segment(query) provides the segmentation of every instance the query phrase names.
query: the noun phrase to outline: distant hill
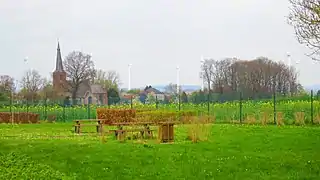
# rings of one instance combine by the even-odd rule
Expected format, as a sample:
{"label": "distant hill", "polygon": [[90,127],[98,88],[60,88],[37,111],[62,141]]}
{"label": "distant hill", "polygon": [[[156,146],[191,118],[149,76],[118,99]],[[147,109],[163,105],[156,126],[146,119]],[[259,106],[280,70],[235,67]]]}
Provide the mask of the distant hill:
{"label": "distant hill", "polygon": [[[201,89],[201,86],[195,85],[181,85],[182,92],[183,91],[190,91],[188,92],[192,91],[196,91]],[[152,87],[157,89],[161,91],[165,91],[165,87],[168,85],[156,85],[152,86]]]}
{"label": "distant hill", "polygon": [[306,86],[305,85],[305,89],[308,91],[312,91],[310,90],[316,91],[320,90],[320,84],[314,84],[316,85]]}

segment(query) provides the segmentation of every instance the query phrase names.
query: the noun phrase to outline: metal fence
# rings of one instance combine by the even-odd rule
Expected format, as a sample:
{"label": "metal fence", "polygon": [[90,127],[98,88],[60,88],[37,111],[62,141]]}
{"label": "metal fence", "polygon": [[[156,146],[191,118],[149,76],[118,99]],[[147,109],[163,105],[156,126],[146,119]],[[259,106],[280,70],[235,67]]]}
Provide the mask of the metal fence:
{"label": "metal fence", "polygon": [[13,100],[8,102],[0,102],[0,112],[31,112],[40,114],[41,121],[42,120],[52,119],[58,122],[70,122],[76,119],[91,119],[96,118],[96,109],[100,107],[111,108],[120,108],[143,109],[165,111],[194,111],[200,116],[204,116],[204,115],[213,117],[217,123],[227,123],[234,122],[243,123],[251,119],[253,119],[258,122],[267,119],[269,123],[275,123],[280,119],[286,124],[294,124],[298,114],[303,115],[304,122],[310,124],[319,123],[320,119],[320,101],[317,95],[315,97],[312,91],[307,95],[296,97],[284,97],[279,95],[275,95],[266,99],[252,99],[244,98],[242,93],[238,91],[237,100],[225,100],[225,94],[208,94],[200,100],[186,101],[182,101],[181,95],[174,100],[166,102],[157,100],[143,103],[136,98],[131,98],[123,100],[109,98],[109,105],[103,105],[86,104],[82,105],[71,105],[63,101],[45,101],[41,100],[37,101],[17,101]]}

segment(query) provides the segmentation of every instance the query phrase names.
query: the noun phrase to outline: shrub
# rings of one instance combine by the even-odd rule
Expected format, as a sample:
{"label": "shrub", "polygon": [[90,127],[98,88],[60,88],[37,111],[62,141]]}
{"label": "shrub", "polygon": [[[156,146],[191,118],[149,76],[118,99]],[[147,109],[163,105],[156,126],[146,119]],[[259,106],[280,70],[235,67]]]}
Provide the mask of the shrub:
{"label": "shrub", "polygon": [[8,112],[0,112],[0,123],[12,123],[10,122],[17,123],[38,123],[40,119],[40,115],[35,113],[16,112],[12,113]]}
{"label": "shrub", "polygon": [[197,117],[193,117],[189,124],[188,125],[184,125],[187,127],[188,133],[187,139],[192,141],[194,143],[201,141],[207,141],[210,135],[210,130],[212,127],[211,121],[208,117],[200,117],[202,118]]}
{"label": "shrub", "polygon": [[97,108],[97,118],[99,119],[103,119],[105,120],[104,123],[107,124],[121,122],[133,122],[136,115],[136,111],[132,109],[113,109],[101,108]]}
{"label": "shrub", "polygon": [[295,124],[298,125],[305,125],[305,113],[303,112],[296,112],[295,115]]}
{"label": "shrub", "polygon": [[277,112],[276,115],[276,122],[277,126],[283,126],[284,124],[283,117],[283,113],[281,112]]}
{"label": "shrub", "polygon": [[187,119],[196,115],[196,113],[192,111],[182,111],[178,112],[174,111],[147,111],[143,112],[137,113],[137,117],[140,119],[144,120],[142,121],[155,122],[173,121],[184,120],[182,119]]}
{"label": "shrub", "polygon": [[256,118],[252,115],[247,115],[245,121],[245,123],[250,124],[255,124],[256,122]]}

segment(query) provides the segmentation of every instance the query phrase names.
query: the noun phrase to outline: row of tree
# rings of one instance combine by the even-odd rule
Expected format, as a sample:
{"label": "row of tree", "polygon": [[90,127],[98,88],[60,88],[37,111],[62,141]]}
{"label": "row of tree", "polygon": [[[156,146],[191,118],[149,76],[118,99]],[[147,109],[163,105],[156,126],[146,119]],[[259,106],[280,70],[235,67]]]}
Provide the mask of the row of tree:
{"label": "row of tree", "polygon": [[[91,83],[98,84],[102,85],[106,90],[110,96],[119,101],[119,91],[120,79],[119,74],[115,71],[106,71],[99,69],[95,69],[94,63],[90,55],[80,52],[75,51],[68,54],[63,62],[67,76],[67,80],[68,84],[71,88],[71,93],[74,100],[75,95],[79,88],[80,84],[87,80],[91,80]],[[0,75],[0,101],[9,101],[11,96],[15,99],[24,99],[30,101],[36,101],[42,99],[46,99],[55,100],[58,98],[57,94],[54,90],[53,86],[52,81],[41,76],[37,70],[28,70],[24,75],[20,81],[16,80],[8,75]],[[19,91],[16,90],[19,84]]]}
{"label": "row of tree", "polygon": [[237,92],[242,92],[244,98],[249,98],[251,99],[271,97],[274,92],[285,96],[288,95],[294,95],[303,87],[298,82],[298,75],[296,69],[281,62],[276,62],[264,57],[260,57],[253,60],[241,60],[234,58],[228,58],[221,60],[209,59],[204,61],[201,68],[201,77],[213,93],[226,94],[237,94]]}

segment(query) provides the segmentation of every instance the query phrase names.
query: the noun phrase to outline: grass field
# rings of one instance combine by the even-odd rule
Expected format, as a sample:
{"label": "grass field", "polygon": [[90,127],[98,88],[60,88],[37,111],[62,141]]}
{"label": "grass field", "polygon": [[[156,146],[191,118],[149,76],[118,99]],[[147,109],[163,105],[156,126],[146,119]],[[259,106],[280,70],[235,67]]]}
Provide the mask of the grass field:
{"label": "grass field", "polygon": [[212,126],[208,141],[193,144],[186,140],[187,134],[187,128],[183,126],[176,127],[175,144],[159,144],[152,140],[144,144],[137,141],[129,141],[122,143],[108,136],[104,142],[97,136],[88,134],[81,136],[73,134],[72,124],[66,123],[51,124],[9,125],[0,124],[0,179],[85,179],[117,179],[121,180],[132,179],[196,179],[213,179],[230,180],[239,179],[243,180],[250,179],[320,179],[320,127],[307,127],[288,126],[282,127],[270,126],[228,125],[218,124]]}

